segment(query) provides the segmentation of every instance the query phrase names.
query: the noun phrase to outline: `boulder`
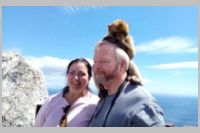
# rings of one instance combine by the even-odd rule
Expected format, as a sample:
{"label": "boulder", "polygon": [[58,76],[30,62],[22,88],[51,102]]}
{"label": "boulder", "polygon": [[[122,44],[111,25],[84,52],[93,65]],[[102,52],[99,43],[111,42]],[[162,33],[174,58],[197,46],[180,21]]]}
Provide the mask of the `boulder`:
{"label": "boulder", "polygon": [[44,101],[48,98],[48,94],[47,87],[45,87],[45,82],[41,71],[29,64],[23,57],[18,54],[14,52],[3,52],[2,55],[2,126],[5,127],[30,127],[34,125],[36,106],[38,104],[44,103]]}

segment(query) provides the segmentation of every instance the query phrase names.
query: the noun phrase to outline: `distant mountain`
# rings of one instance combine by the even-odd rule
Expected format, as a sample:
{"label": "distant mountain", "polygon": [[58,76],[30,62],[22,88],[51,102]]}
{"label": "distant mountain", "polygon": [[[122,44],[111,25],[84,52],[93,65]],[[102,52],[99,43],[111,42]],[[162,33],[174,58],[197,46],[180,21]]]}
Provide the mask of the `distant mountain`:
{"label": "distant mountain", "polygon": [[28,127],[33,126],[35,118],[36,105],[39,103],[43,103],[46,99],[48,96],[47,88],[44,85],[44,79],[42,74],[39,70],[35,69],[32,65],[28,64],[26,60],[18,54],[13,52],[3,52],[2,57],[2,112],[2,126],[7,127]]}

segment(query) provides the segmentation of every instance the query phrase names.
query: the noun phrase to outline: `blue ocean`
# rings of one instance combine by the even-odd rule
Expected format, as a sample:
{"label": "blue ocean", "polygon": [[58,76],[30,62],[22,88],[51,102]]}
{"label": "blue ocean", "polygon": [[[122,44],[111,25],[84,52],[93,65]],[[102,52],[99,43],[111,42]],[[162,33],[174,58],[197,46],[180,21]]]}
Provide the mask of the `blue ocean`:
{"label": "blue ocean", "polygon": [[164,112],[165,119],[167,122],[174,123],[176,127],[189,126],[198,126],[198,97],[177,96],[175,96],[157,95],[152,95],[155,97],[162,108]]}
{"label": "blue ocean", "polygon": [[[198,127],[198,97],[190,97],[176,96],[162,95],[158,95],[152,94],[157,100],[159,104],[162,108],[164,112],[164,117],[166,122],[171,123],[173,123],[175,126],[176,127],[191,126]],[[56,93],[63,90],[49,89],[48,90],[49,95],[55,94]]]}

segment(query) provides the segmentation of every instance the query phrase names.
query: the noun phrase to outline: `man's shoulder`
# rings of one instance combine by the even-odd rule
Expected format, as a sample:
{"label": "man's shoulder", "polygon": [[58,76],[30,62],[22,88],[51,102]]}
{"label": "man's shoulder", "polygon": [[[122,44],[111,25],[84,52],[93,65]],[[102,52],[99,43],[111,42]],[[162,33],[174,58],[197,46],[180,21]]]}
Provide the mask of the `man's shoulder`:
{"label": "man's shoulder", "polygon": [[123,90],[123,94],[126,95],[134,95],[132,96],[139,95],[146,95],[147,91],[145,91],[143,87],[140,85],[133,84],[127,83],[127,84]]}
{"label": "man's shoulder", "polygon": [[139,85],[132,84],[128,83],[123,90],[122,95],[123,97],[127,97],[126,98],[131,100],[132,98],[132,100],[143,101],[155,100],[155,98],[147,91],[149,90],[146,90],[143,86]]}
{"label": "man's shoulder", "polygon": [[120,103],[120,105],[129,107],[134,108],[134,109],[137,113],[136,108],[138,109],[142,109],[145,105],[146,107],[148,106],[152,106],[158,110],[161,110],[162,113],[162,110],[158,104],[156,99],[142,86],[130,84],[128,84],[124,89],[121,95],[120,96],[118,103]]}

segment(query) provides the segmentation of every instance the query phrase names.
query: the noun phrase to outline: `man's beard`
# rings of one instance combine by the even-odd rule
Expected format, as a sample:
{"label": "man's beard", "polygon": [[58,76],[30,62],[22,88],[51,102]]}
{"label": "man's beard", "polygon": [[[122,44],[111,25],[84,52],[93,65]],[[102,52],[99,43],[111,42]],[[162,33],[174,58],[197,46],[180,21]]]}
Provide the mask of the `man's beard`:
{"label": "man's beard", "polygon": [[94,78],[95,84],[97,88],[102,89],[104,88],[104,84],[106,83],[106,79],[104,75],[105,74],[94,74]]}
{"label": "man's beard", "polygon": [[115,77],[118,66],[116,65],[115,69],[110,73],[108,74],[105,73],[101,74],[94,74],[94,79],[96,87],[100,89],[105,89],[105,84],[111,80]]}

